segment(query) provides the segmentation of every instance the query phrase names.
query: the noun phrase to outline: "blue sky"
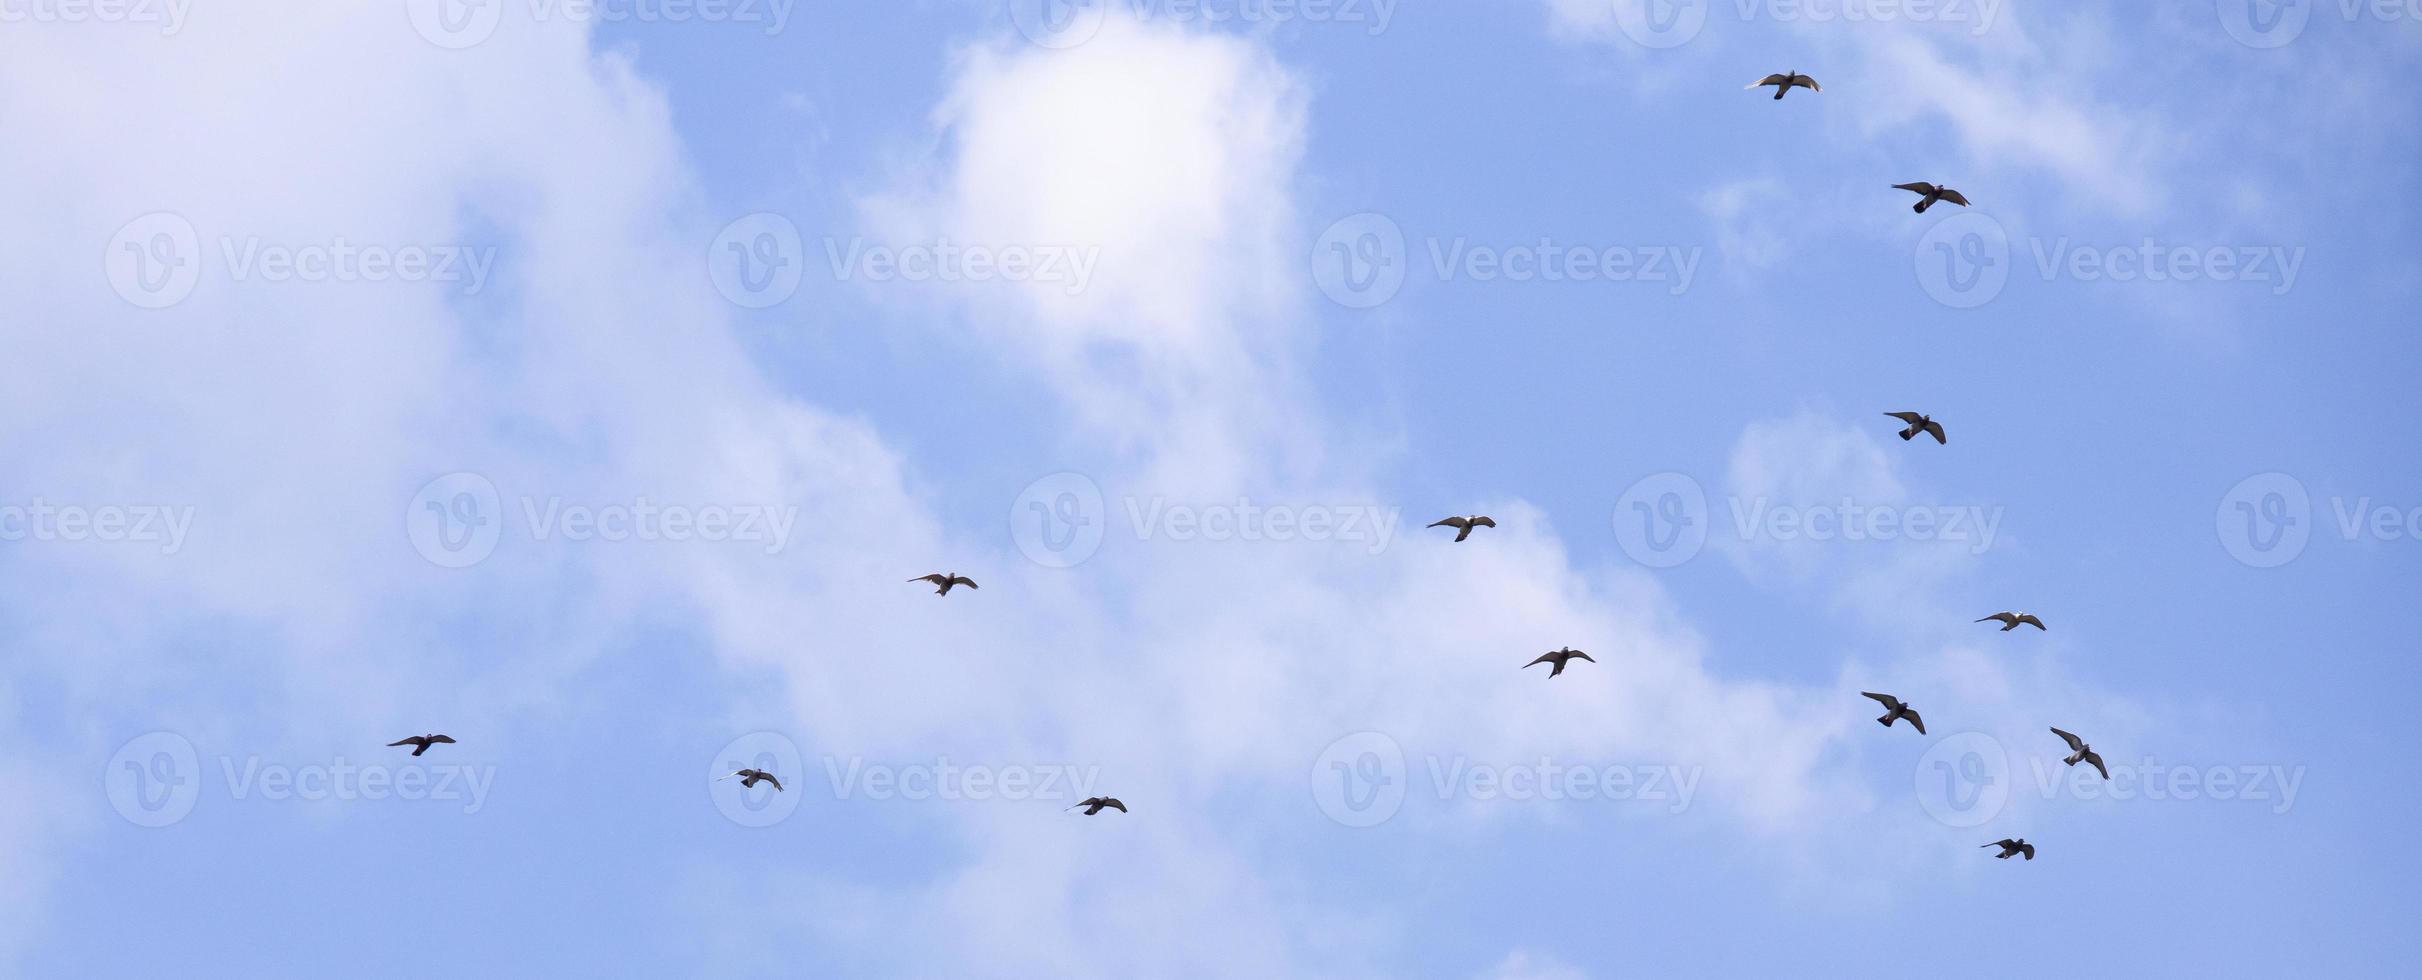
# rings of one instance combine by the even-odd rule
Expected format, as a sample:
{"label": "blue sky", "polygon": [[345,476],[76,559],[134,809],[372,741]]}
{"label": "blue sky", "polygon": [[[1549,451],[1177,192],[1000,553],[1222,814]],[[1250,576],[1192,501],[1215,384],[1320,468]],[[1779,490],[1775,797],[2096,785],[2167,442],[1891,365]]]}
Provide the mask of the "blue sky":
{"label": "blue sky", "polygon": [[[0,400],[0,975],[1247,976],[1546,978],[1950,970],[1990,975],[2388,973],[2411,957],[2416,670],[2402,614],[2422,559],[2422,465],[2415,456],[2416,65],[2422,8],[2232,0],[2072,10],[2066,5],[1509,0],[1505,3],[551,3],[179,4],[21,7],[1,24],[0,297],[13,370]],[[2093,741],[2113,780],[2065,769],[2055,724]],[[1875,726],[1874,689],[1906,697],[1929,730]],[[1742,84],[1792,68],[1823,82],[1778,102]],[[1973,202],[1911,213],[1913,180],[1950,183]],[[1950,443],[1894,439],[1899,410],[1932,412]],[[1522,663],[1565,644],[1595,656],[1552,679]],[[2034,862],[1997,862],[1977,845],[2011,835],[2039,845]],[[1474,512],[1498,521],[1461,544],[1429,521]],[[713,778],[741,765],[773,767],[784,793]],[[933,570],[980,582],[942,598],[903,579]],[[2051,626],[2003,634],[1972,620],[2011,608]],[[385,743],[425,731],[457,737],[416,760]],[[1132,813],[1067,813],[1102,792]]]}

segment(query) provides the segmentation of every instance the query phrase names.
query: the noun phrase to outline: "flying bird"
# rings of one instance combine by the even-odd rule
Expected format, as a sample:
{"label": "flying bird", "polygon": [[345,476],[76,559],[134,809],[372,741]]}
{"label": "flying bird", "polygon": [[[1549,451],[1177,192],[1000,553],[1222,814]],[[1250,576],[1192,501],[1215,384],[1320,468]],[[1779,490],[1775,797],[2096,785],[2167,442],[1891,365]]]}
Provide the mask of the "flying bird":
{"label": "flying bird", "polygon": [[1876,700],[1886,708],[1886,713],[1876,720],[1883,726],[1890,727],[1897,720],[1906,719],[1921,735],[1925,734],[1924,724],[1918,712],[1893,695],[1870,692],[1862,692],[1863,696]]}
{"label": "flying bird", "polygon": [[1572,659],[1576,658],[1594,663],[1597,662],[1585,652],[1566,647],[1542,655],[1524,666],[1524,668],[1542,663],[1552,663],[1551,677],[1560,675]]}
{"label": "flying bird", "polygon": [[1943,427],[1926,415],[1914,412],[1883,413],[1888,416],[1902,421],[1908,425],[1897,434],[1905,441],[1909,441],[1921,432],[1932,436],[1941,444],[1947,444],[1947,438]]}
{"label": "flying bird", "polygon": [[1799,74],[1795,71],[1769,75],[1745,87],[1751,89],[1769,85],[1776,86],[1777,90],[1772,99],[1781,100],[1794,85],[1821,92],[1821,88],[1813,78]]}
{"label": "flying bird", "polygon": [[1999,847],[2003,850],[1994,857],[1998,859],[2006,859],[2014,855],[2023,855],[2024,860],[2031,861],[2035,855],[2035,846],[2022,839],[2004,839],[1999,841],[1986,844],[1980,847]]}
{"label": "flying bird", "polygon": [[945,595],[956,585],[963,585],[970,589],[980,588],[972,579],[959,575],[955,573],[935,573],[910,579],[909,582],[923,581],[937,585],[936,595]]}
{"label": "flying bird", "polygon": [[718,781],[735,777],[741,777],[743,789],[753,788],[760,781],[770,783],[777,792],[782,791],[783,787],[777,778],[768,772],[756,769],[741,769],[722,777],[719,777]]}
{"label": "flying bird", "polygon": [[1468,517],[1449,517],[1428,526],[1433,528],[1443,526],[1456,528],[1459,532],[1454,539],[1456,543],[1466,539],[1474,528],[1479,527],[1496,528],[1496,523],[1489,516],[1473,515]]}
{"label": "flying bird", "polygon": [[1090,797],[1066,809],[1075,809],[1079,807],[1084,807],[1083,815],[1091,816],[1096,814],[1105,808],[1114,808],[1123,813],[1127,813],[1128,809],[1119,799],[1107,797]]}
{"label": "flying bird", "polygon": [[1914,182],[1892,185],[1898,189],[1903,189],[1919,194],[1922,198],[1912,209],[1917,213],[1923,213],[1932,205],[1938,201],[1948,201],[1963,206],[1969,206],[1970,202],[1958,192],[1948,187],[1925,182]]}
{"label": "flying bird", "polygon": [[2047,629],[2042,621],[2030,613],[2003,611],[1980,619],[1974,622],[1998,621],[2004,624],[2000,631],[2007,632],[2015,629],[2022,624],[2035,626],[2040,631]]}
{"label": "flying bird", "polygon": [[2077,735],[2054,727],[2049,730],[2063,739],[2072,750],[2072,754],[2064,759],[2065,764],[2073,767],[2081,761],[2090,763],[2107,781],[2110,777],[2102,757]]}
{"label": "flying bird", "polygon": [[432,733],[420,736],[408,737],[388,744],[390,748],[408,745],[414,746],[411,756],[420,757],[432,744],[453,744],[457,741],[448,735]]}

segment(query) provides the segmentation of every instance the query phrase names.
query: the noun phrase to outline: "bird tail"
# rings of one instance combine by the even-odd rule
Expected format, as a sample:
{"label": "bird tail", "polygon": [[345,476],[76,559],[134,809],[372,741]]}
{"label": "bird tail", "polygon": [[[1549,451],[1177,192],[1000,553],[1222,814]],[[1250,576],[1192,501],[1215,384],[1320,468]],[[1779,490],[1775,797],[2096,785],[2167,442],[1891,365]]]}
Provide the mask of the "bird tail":
{"label": "bird tail", "polygon": [[1920,431],[1918,426],[1912,425],[1899,432],[1899,437],[1905,441],[1909,441]]}
{"label": "bird tail", "polygon": [[2021,624],[2017,621],[2014,620],[2003,627],[2000,631],[2008,632],[2015,629]]}
{"label": "bird tail", "polygon": [[1790,83],[1788,81],[1777,86],[1777,90],[1773,98],[1775,100],[1781,100],[1790,87]]}
{"label": "bird tail", "polygon": [[1892,713],[1888,713],[1876,719],[1881,726],[1890,727],[1895,717]]}
{"label": "bird tail", "polygon": [[1922,200],[1913,206],[1913,211],[1920,214],[1924,213],[1932,202],[1931,200]]}
{"label": "bird tail", "polygon": [[2081,751],[2067,757],[2064,761],[2068,766],[2073,766],[2082,760],[2084,753]]}

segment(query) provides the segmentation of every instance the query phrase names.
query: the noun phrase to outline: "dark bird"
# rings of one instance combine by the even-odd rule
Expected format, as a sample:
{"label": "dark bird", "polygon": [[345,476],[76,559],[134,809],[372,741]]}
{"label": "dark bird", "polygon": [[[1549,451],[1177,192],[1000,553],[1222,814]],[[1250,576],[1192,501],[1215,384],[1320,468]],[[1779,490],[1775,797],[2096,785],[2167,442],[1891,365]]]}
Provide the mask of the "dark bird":
{"label": "dark bird", "polygon": [[1750,90],[1771,84],[1778,89],[1772,98],[1780,101],[1794,85],[1821,92],[1821,88],[1813,78],[1793,72],[1771,74],[1747,86]]}
{"label": "dark bird", "polygon": [[1576,658],[1594,663],[1597,662],[1585,652],[1566,647],[1542,655],[1524,666],[1524,668],[1542,663],[1552,663],[1551,677],[1560,675],[1572,659]]}
{"label": "dark bird", "polygon": [[1096,814],[1105,808],[1114,808],[1123,813],[1127,813],[1128,809],[1119,799],[1107,797],[1090,797],[1066,809],[1075,809],[1079,807],[1084,807],[1083,815],[1091,816]]}
{"label": "dark bird", "polygon": [[1909,441],[1921,432],[1932,436],[1941,444],[1947,444],[1947,438],[1943,427],[1926,415],[1914,412],[1892,412],[1885,415],[1902,421],[1908,425],[1897,434],[1905,441]]}
{"label": "dark bird", "polygon": [[1926,733],[1920,714],[1908,705],[1892,695],[1869,692],[1862,692],[1863,696],[1876,700],[1886,708],[1886,713],[1876,720],[1885,727],[1889,727],[1897,720],[1905,719],[1922,735]]}
{"label": "dark bird", "polygon": [[2025,860],[2031,861],[2035,855],[2035,847],[2022,839],[2004,839],[1999,841],[1980,846],[1983,847],[2001,847],[2001,852],[1996,855],[1996,859],[2006,859],[2014,855],[2023,855]]}
{"label": "dark bird", "polygon": [[945,595],[956,585],[963,585],[970,589],[980,588],[972,579],[952,573],[934,573],[906,580],[910,582],[924,581],[937,585],[936,595]]}
{"label": "dark bird", "polygon": [[387,744],[391,747],[410,745],[414,746],[411,756],[417,757],[421,755],[433,744],[453,744],[457,741],[448,735],[431,733],[421,736],[409,737]]}
{"label": "dark bird", "polygon": [[1459,532],[1453,541],[1460,542],[1466,539],[1474,528],[1479,527],[1496,528],[1496,524],[1490,516],[1474,515],[1469,517],[1450,517],[1429,525],[1431,528],[1443,526],[1456,528]]}
{"label": "dark bird", "polygon": [[2040,619],[2030,613],[2003,611],[1980,619],[1974,622],[1996,621],[2004,624],[2000,631],[2005,632],[2013,630],[2022,624],[2031,625],[2042,631],[2047,629]]}
{"label": "dark bird", "polygon": [[1947,201],[1963,206],[1969,206],[1970,202],[1958,192],[1948,187],[1925,182],[1915,182],[1892,185],[1898,189],[1903,189],[1919,194],[1922,198],[1912,209],[1917,213],[1923,213],[1932,205],[1938,201]]}
{"label": "dark bird", "polygon": [[740,769],[718,779],[718,781],[738,777],[742,779],[742,785],[744,789],[752,788],[760,781],[770,783],[778,792],[782,791],[783,787],[777,778],[768,772],[756,769]]}
{"label": "dark bird", "polygon": [[2073,767],[2081,761],[2091,764],[2107,781],[2110,777],[2103,759],[2099,754],[2094,752],[2090,746],[2075,734],[2053,727],[2050,731],[2063,739],[2072,750],[2072,754],[2064,759],[2065,764]]}

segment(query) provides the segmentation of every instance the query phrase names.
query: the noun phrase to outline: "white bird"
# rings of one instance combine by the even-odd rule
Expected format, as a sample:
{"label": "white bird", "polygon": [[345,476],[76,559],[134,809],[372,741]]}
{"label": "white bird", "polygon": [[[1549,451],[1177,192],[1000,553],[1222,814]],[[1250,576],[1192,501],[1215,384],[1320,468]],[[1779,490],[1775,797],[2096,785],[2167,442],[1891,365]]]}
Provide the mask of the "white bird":
{"label": "white bird", "polygon": [[2064,759],[2065,764],[2073,767],[2081,761],[2091,764],[2107,781],[2110,777],[2103,758],[2078,736],[2053,726],[2050,731],[2063,739],[2072,750],[2072,754]]}
{"label": "white bird", "polygon": [[1821,92],[1821,88],[1813,78],[1799,74],[1795,71],[1769,75],[1745,87],[1751,89],[1769,85],[1776,86],[1777,90],[1773,97],[1774,100],[1781,100],[1792,86],[1798,86]]}
{"label": "white bird", "polygon": [[1457,542],[1465,541],[1475,527],[1486,527],[1493,528],[1497,526],[1491,517],[1480,515],[1474,515],[1467,517],[1450,517],[1431,524],[1431,528],[1443,526],[1456,528],[1459,532],[1453,540]]}
{"label": "white bird", "polygon": [[2003,611],[1974,621],[1978,623],[1992,621],[2004,623],[2000,631],[2007,632],[2015,629],[2021,625],[2031,625],[2042,631],[2048,630],[2040,619],[2030,613]]}

